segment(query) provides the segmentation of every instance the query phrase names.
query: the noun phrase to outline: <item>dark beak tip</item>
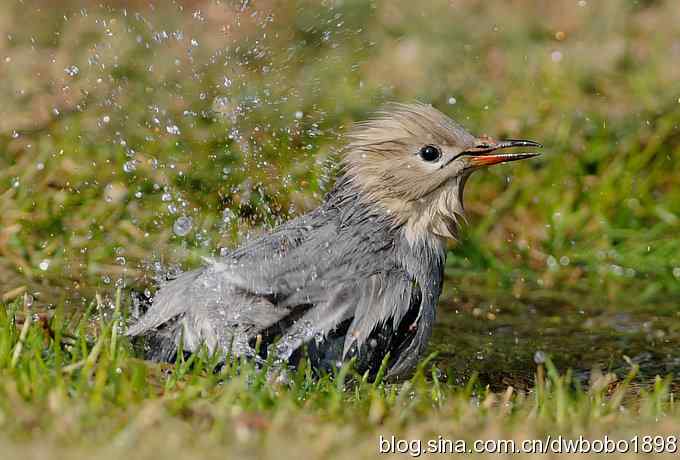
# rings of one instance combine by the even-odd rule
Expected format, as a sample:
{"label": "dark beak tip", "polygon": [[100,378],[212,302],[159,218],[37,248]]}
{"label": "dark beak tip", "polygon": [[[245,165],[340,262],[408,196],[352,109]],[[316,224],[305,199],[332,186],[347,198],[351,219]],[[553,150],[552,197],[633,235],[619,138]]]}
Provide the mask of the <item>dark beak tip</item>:
{"label": "dark beak tip", "polygon": [[542,144],[534,141],[529,140],[517,139],[510,139],[499,142],[499,147],[531,147],[542,148],[543,146]]}
{"label": "dark beak tip", "polygon": [[[530,158],[540,155],[536,152],[496,154],[492,153],[501,150],[511,148],[523,147],[542,148],[543,145],[534,141],[522,139],[507,139],[499,141],[488,140],[480,138],[478,145],[462,153],[475,157],[489,157],[485,160],[476,161],[481,164],[495,164],[499,162],[513,161],[521,159]],[[494,160],[495,157],[498,161]]]}

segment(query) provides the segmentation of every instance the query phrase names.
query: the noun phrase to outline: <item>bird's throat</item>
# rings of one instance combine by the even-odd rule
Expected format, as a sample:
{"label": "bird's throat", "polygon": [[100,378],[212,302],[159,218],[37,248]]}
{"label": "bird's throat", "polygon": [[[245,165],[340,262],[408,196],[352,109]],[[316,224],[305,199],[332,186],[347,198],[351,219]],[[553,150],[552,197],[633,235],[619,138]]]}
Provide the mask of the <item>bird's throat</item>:
{"label": "bird's throat", "polygon": [[368,191],[364,188],[355,186],[352,181],[344,178],[337,183],[335,189],[329,196],[329,205],[344,207],[348,206],[353,207],[358,206],[364,209],[373,209],[376,214],[384,216],[392,228],[398,231],[402,231],[404,236],[411,246],[424,243],[431,243],[442,244],[445,240],[458,238],[458,231],[461,223],[465,221],[463,202],[463,190],[467,177],[452,177],[439,187],[418,200],[403,200],[380,189]]}
{"label": "bird's throat", "polygon": [[437,238],[445,240],[450,239],[458,239],[460,224],[465,221],[462,197],[465,179],[453,178],[443,186],[434,191],[425,198],[414,202],[405,218],[404,229],[406,238],[412,245],[425,239]]}

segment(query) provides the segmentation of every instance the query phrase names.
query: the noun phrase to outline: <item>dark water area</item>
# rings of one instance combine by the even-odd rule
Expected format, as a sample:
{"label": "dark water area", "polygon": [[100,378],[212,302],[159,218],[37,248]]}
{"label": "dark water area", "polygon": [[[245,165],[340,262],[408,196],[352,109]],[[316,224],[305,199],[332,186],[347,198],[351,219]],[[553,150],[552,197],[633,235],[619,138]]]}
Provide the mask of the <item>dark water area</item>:
{"label": "dark water area", "polygon": [[577,308],[567,304],[548,304],[538,305],[514,301],[502,306],[461,308],[449,298],[442,297],[430,349],[438,353],[435,361],[449,382],[463,383],[475,373],[481,383],[498,389],[511,385],[516,388],[527,388],[533,385],[538,364],[549,358],[561,373],[571,370],[575,381],[587,386],[592,372],[613,372],[620,378],[625,377],[635,365],[640,366],[636,379],[641,382],[650,382],[657,376],[672,376],[675,381],[680,375],[680,309],[671,305],[661,309],[661,314],[645,313],[646,308],[629,309],[612,305]]}

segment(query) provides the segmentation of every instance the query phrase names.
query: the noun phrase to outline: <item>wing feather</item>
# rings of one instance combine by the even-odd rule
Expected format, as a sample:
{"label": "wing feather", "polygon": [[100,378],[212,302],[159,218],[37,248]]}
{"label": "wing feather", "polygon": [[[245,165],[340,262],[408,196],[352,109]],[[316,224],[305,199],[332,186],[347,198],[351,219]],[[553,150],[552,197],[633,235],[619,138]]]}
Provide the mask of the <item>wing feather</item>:
{"label": "wing feather", "polygon": [[411,307],[411,301],[416,283],[404,272],[399,270],[394,270],[389,272],[374,274],[362,283],[358,296],[355,314],[346,336],[343,351],[345,357],[353,348],[360,349],[375,329],[391,323],[392,329],[396,329],[401,320]]}

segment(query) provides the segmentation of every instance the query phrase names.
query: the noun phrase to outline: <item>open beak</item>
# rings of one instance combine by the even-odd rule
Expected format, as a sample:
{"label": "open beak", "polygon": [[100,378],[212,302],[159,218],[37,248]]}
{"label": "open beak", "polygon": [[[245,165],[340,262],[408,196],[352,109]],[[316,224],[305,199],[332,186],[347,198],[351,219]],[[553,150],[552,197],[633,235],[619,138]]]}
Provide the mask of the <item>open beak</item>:
{"label": "open beak", "polygon": [[470,163],[474,166],[488,166],[500,163],[520,160],[534,157],[541,154],[534,152],[510,153],[501,153],[496,151],[503,149],[517,147],[533,147],[540,148],[543,146],[536,142],[528,140],[513,140],[513,139],[498,141],[486,137],[477,139],[477,144],[463,153],[470,158]]}

